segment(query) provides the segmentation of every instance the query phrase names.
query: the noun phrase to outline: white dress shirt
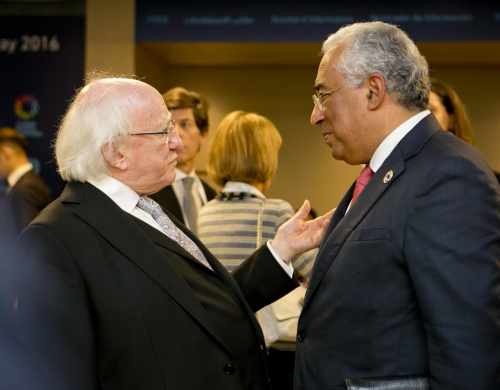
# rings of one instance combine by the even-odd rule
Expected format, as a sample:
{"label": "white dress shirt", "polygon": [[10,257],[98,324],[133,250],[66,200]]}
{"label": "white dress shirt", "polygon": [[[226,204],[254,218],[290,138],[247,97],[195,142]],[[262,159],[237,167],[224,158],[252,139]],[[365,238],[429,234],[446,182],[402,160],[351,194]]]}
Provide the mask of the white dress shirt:
{"label": "white dress shirt", "polygon": [[371,158],[369,164],[372,171],[376,173],[399,143],[418,123],[430,114],[430,110],[424,110],[411,117],[391,132],[381,143],[377,148]]}
{"label": "white dress shirt", "polygon": [[89,183],[101,191],[106,195],[124,211],[136,217],[159,231],[163,234],[165,234],[160,226],[153,218],[150,214],[139,208],[137,206],[140,196],[128,186],[112,177],[103,174],[102,176],[88,180]]}

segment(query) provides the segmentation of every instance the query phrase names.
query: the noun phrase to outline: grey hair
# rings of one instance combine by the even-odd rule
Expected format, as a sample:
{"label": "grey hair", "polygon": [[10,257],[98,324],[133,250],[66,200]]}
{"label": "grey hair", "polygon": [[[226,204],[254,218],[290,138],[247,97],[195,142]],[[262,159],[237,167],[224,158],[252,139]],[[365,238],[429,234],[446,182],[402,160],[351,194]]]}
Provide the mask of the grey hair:
{"label": "grey hair", "polygon": [[326,39],[323,44],[322,49],[323,54],[337,48],[343,49],[336,69],[343,75],[351,86],[358,87],[372,74],[379,74],[385,79],[387,92],[394,95],[400,105],[411,110],[427,109],[430,87],[429,74],[427,61],[420,53],[414,42],[409,38],[407,34],[397,27],[393,25],[378,21],[374,22],[356,23],[343,27]]}
{"label": "grey hair", "polygon": [[91,178],[107,173],[107,167],[101,152],[102,146],[110,142],[116,142],[131,131],[133,113],[138,106],[142,106],[140,99],[144,94],[139,91],[145,87],[153,88],[147,84],[130,78],[112,77],[92,80],[77,92],[61,122],[55,142],[55,155],[58,167],[58,171],[63,180],[84,182]]}

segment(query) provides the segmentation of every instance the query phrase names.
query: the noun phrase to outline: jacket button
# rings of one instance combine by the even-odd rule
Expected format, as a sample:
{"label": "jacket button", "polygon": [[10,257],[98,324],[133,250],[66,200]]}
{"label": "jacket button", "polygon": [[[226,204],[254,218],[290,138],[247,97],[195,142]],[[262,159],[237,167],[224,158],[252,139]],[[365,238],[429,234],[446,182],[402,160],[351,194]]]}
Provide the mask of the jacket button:
{"label": "jacket button", "polygon": [[299,331],[297,334],[297,340],[300,344],[301,343],[304,341],[305,338],[305,335],[303,331]]}
{"label": "jacket button", "polygon": [[225,375],[233,375],[235,371],[235,369],[234,365],[230,363],[226,363],[223,368],[223,371]]}

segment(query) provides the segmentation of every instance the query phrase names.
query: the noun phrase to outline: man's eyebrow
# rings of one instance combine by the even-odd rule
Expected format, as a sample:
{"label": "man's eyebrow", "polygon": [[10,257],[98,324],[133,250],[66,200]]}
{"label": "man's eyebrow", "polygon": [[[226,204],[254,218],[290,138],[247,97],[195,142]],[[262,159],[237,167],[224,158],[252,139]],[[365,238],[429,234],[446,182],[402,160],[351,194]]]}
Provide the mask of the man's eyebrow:
{"label": "man's eyebrow", "polygon": [[325,89],[325,88],[324,84],[320,83],[313,85],[313,92],[318,92],[323,89]]}

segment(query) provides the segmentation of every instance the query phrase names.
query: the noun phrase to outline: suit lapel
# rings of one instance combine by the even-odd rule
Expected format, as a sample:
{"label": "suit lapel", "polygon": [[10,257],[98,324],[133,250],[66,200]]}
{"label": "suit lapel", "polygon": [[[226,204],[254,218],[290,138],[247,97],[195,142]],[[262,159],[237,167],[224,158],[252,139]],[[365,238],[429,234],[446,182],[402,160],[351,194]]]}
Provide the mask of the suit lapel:
{"label": "suit lapel", "polygon": [[345,212],[352,196],[353,186],[346,195],[341,203],[342,207],[339,207],[334,215],[332,222],[337,222],[329,231],[318,253],[313,276],[305,298],[304,308],[309,301],[333,262],[337,254],[349,236],[379,199],[390,187],[403,172],[405,164],[399,153],[396,152],[391,155],[373,177],[359,197],[346,214]]}
{"label": "suit lapel", "polygon": [[[191,289],[187,284],[170,266],[164,255],[154,245],[147,245],[148,240],[152,238],[140,228],[135,221],[120,209],[104,194],[89,184],[75,183],[69,183],[61,196],[62,202],[73,210],[76,215],[91,226],[107,241],[126,258],[133,263],[153,280],[180,305],[229,352],[232,352],[225,343],[223,338],[206,317],[205,310],[196,298]],[[167,237],[158,232],[158,237],[153,240],[169,251],[195,261],[185,250]],[[137,245],[142,241],[146,245]]]}
{"label": "suit lapel", "polygon": [[[172,220],[176,225],[180,229],[198,246],[211,266],[213,271],[210,270],[205,266],[201,264],[179,245],[175,242],[160,232],[141,221],[138,221],[147,227],[147,229],[151,231],[150,236],[156,244],[168,250],[171,250],[193,262],[194,262],[206,272],[213,273],[228,285],[230,290],[246,311],[256,332],[263,337],[260,325],[257,322],[254,313],[248,304],[239,287],[235,280],[226,269],[212,254],[200,240],[184,225],[174,218]],[[223,341],[223,336],[219,338]]]}
{"label": "suit lapel", "polygon": [[[247,312],[257,333],[262,335],[262,331],[260,326],[256,320],[255,314],[250,307],[242,293],[239,286],[235,280],[226,269],[215,257],[198,238],[198,237],[191,232],[185,225],[173,219],[174,223],[187,235],[191,238],[204,254],[207,260],[216,274],[218,276],[227,284],[231,286],[231,291],[240,302]],[[195,259],[191,257],[195,262]]]}
{"label": "suit lapel", "polygon": [[170,185],[155,194],[151,195],[150,197],[160,204],[165,212],[169,211],[169,212],[175,216],[179,221],[184,222],[183,216],[181,208],[179,201],[176,196],[172,185]]}
{"label": "suit lapel", "polygon": [[305,309],[340,250],[352,232],[383,195],[405,170],[405,160],[416,154],[439,128],[433,116],[428,116],[418,123],[416,127],[402,139],[370,181],[353,206],[345,213],[353,193],[354,183],[344,197],[336,211],[318,253],[310,284],[307,290],[304,305]]}
{"label": "suit lapel", "polygon": [[[160,232],[141,221],[139,219],[138,222],[147,226],[151,232],[149,235],[152,240],[158,245],[183,257],[199,265],[208,272],[213,272],[207,268],[209,267],[204,266],[187,251],[176,242]],[[167,211],[165,211],[177,227],[187,235],[198,247],[202,252],[206,258],[213,270],[217,273],[225,269],[199,240],[187,227],[176,219]]]}

